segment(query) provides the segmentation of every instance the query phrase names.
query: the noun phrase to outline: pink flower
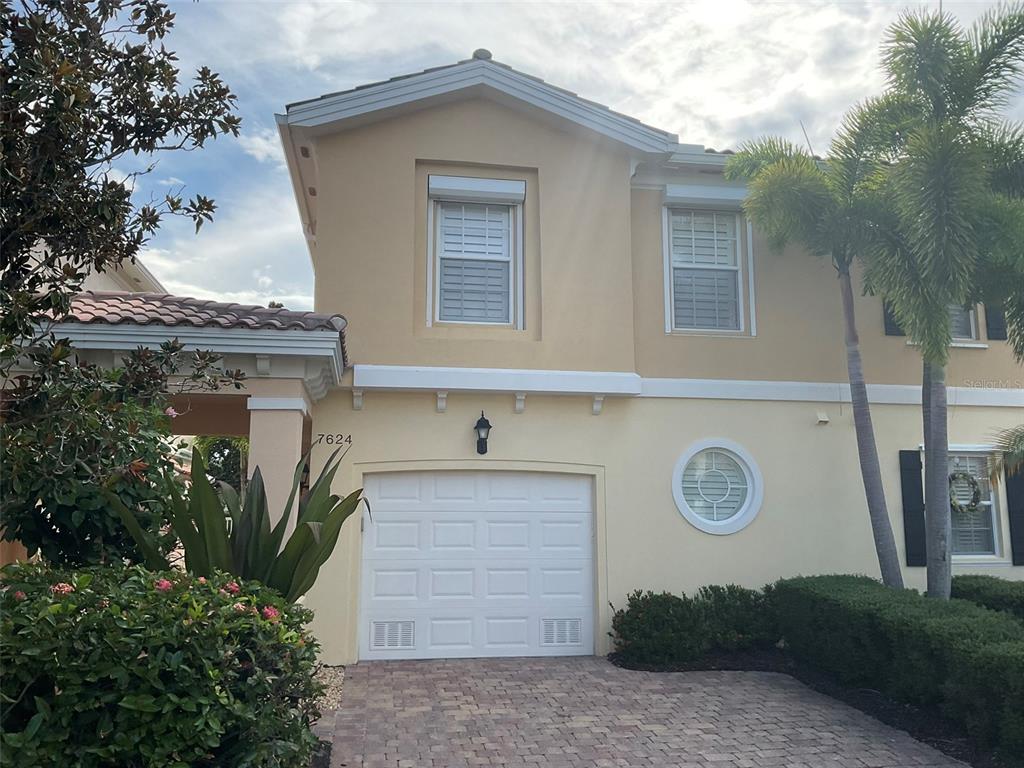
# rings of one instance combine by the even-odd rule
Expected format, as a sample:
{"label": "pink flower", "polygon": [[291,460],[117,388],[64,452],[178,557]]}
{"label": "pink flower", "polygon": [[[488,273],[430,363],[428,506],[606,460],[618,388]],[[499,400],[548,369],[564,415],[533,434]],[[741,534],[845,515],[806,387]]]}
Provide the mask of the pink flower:
{"label": "pink flower", "polygon": [[280,617],[280,611],[273,606],[267,605],[262,608],[261,614],[266,621],[277,622]]}
{"label": "pink flower", "polygon": [[224,589],[222,588],[218,590],[219,594],[223,596],[227,596],[228,594],[228,592]]}
{"label": "pink flower", "polygon": [[200,576],[197,580],[199,584],[205,585],[207,583],[207,579],[204,577]]}
{"label": "pink flower", "polygon": [[164,414],[172,419],[176,418],[179,414],[173,407],[169,406],[164,410]]}
{"label": "pink flower", "polygon": [[173,583],[165,578],[162,578],[157,580],[154,584],[155,588],[159,591],[164,592],[170,591],[173,587]]}
{"label": "pink flower", "polygon": [[240,593],[240,587],[236,582],[232,581],[225,585],[225,590],[231,594],[236,595]]}
{"label": "pink flower", "polygon": [[248,609],[242,602],[238,602],[233,605],[233,610],[239,613],[244,613],[248,611]]}
{"label": "pink flower", "polygon": [[27,597],[26,593],[20,590],[14,592],[14,599],[17,601],[24,601]]}
{"label": "pink flower", "polygon": [[75,588],[70,584],[61,582],[51,586],[50,590],[52,594],[64,596],[74,592]]}

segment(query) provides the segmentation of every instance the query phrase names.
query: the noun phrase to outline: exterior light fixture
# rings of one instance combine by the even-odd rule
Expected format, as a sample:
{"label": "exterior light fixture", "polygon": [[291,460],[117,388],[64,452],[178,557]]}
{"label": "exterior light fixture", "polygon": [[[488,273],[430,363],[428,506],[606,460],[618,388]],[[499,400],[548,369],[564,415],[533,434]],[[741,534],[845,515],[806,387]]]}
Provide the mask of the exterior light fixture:
{"label": "exterior light fixture", "polygon": [[492,426],[485,416],[482,410],[481,414],[475,425],[474,429],[477,435],[477,453],[482,455],[487,453],[487,443],[490,431]]}

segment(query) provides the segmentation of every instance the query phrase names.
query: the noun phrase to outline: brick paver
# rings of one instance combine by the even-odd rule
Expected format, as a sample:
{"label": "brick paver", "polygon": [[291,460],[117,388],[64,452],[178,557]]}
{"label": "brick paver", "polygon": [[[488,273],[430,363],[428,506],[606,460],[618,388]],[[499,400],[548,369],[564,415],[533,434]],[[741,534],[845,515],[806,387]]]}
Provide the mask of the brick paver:
{"label": "brick paver", "polygon": [[706,672],[659,674],[622,670],[597,657],[530,659],[364,662],[346,669],[342,708],[320,726],[323,733],[333,732],[332,768],[393,768],[498,766],[502,768],[640,768],[951,768],[964,765],[854,709],[811,690],[786,675],[755,672]]}

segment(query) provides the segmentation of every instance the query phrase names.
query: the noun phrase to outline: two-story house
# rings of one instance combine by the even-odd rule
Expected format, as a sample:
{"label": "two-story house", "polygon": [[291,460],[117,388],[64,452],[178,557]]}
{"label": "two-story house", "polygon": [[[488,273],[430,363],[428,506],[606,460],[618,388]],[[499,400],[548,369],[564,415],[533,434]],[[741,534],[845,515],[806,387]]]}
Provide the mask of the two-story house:
{"label": "two-story house", "polygon": [[[612,608],[636,588],[690,591],[708,582],[753,585],[800,573],[878,572],[858,465],[846,374],[838,283],[830,264],[795,250],[773,253],[741,212],[745,189],[722,178],[726,154],[677,141],[677,137],[493,61],[482,49],[466,61],[289,105],[278,123],[315,271],[315,310],[347,317],[350,367],[339,386],[311,406],[313,456],[321,463],[334,445],[350,445],[339,479],[340,488],[365,486],[373,511],[348,530],[309,598],[327,660],[606,653]],[[955,569],[1024,579],[1024,483],[988,482],[986,463],[992,432],[1024,420],[1024,373],[1010,354],[1000,316],[981,307],[952,311],[957,338],[948,370],[952,464],[976,476],[982,495],[975,512],[954,518]],[[924,584],[919,352],[885,319],[880,299],[864,296],[855,304],[890,514],[910,586]],[[492,425],[486,441],[476,434],[481,417]]]}

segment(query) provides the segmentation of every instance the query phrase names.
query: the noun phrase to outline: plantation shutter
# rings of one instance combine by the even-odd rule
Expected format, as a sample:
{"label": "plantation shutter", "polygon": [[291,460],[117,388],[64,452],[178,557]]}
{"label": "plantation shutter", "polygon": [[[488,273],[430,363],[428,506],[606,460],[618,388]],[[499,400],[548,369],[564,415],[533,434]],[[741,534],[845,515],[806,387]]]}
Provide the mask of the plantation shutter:
{"label": "plantation shutter", "polygon": [[971,339],[975,338],[974,325],[974,310],[962,307],[954,304],[949,306],[950,327],[951,337],[954,339]]}
{"label": "plantation shutter", "polygon": [[671,215],[671,253],[673,326],[678,329],[740,330],[739,263],[739,244],[736,214],[696,211],[672,210]]}
{"label": "plantation shutter", "polygon": [[1004,312],[997,306],[985,305],[985,312],[987,332],[987,338],[990,340],[1007,340],[1007,332],[1005,316]]}
{"label": "plantation shutter", "polygon": [[921,567],[926,565],[925,523],[924,495],[921,473],[922,465],[919,449],[901,450],[899,454],[906,561],[907,567]]}
{"label": "plantation shutter", "polygon": [[900,326],[893,311],[891,306],[887,301],[883,301],[884,325],[884,331],[886,336],[905,336],[906,334]]}
{"label": "plantation shutter", "polygon": [[737,329],[739,325],[738,309],[739,305],[736,272],[723,272],[708,270],[673,269],[673,295],[675,326],[682,328]]}
{"label": "plantation shutter", "polygon": [[507,205],[443,202],[439,206],[440,225],[439,230],[439,318],[443,321],[506,323],[511,322],[511,208]]}
{"label": "plantation shutter", "polygon": [[1020,471],[1015,474],[1006,476],[1006,493],[1010,533],[1010,545],[1013,565],[1024,565],[1024,471]]}

